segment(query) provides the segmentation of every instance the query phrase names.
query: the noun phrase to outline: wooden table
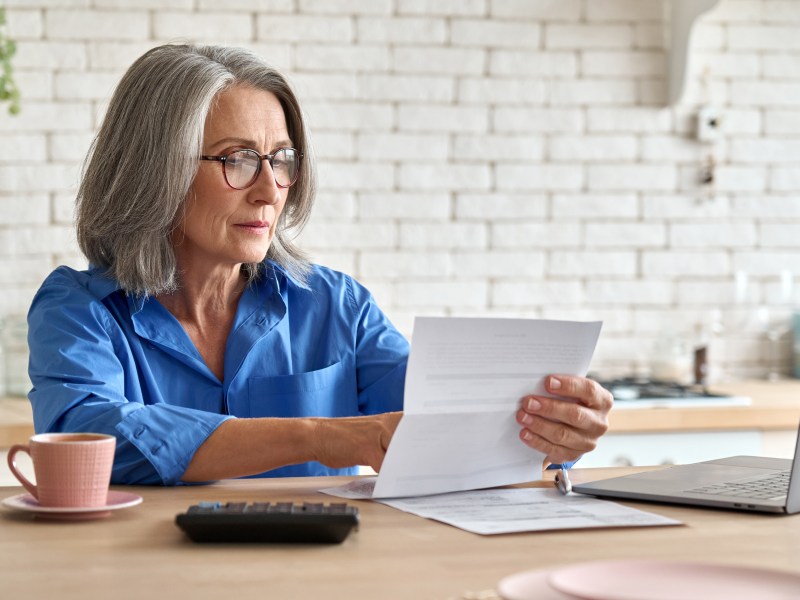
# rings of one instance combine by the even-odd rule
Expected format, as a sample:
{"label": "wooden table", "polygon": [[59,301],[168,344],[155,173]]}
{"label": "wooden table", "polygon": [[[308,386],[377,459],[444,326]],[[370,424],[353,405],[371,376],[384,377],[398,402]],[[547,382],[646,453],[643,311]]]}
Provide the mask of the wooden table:
{"label": "wooden table", "polygon": [[[500,579],[516,572],[579,562],[619,558],[681,559],[771,568],[800,573],[800,516],[772,516],[638,503],[627,504],[684,521],[684,527],[590,530],[480,536],[371,502],[353,502],[361,511],[361,527],[340,545],[203,545],[191,543],[174,524],[175,515],[200,500],[230,501],[331,501],[317,489],[346,482],[347,478],[308,479],[232,480],[209,485],[168,488],[123,488],[144,496],[144,503],[97,521],[65,523],[41,521],[26,514],[0,509],[0,597],[37,599],[150,598],[320,599],[443,600],[475,597],[477,592],[494,589]],[[575,481],[593,480],[641,469],[575,469],[572,476]],[[20,493],[22,488],[0,488],[0,498]]]}

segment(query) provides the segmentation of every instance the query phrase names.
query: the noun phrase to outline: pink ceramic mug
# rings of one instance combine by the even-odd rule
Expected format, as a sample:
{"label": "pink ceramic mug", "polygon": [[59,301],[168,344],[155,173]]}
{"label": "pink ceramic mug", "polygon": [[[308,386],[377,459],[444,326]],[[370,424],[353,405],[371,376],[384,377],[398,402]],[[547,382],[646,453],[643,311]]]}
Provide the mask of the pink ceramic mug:
{"label": "pink ceramic mug", "polygon": [[[46,433],[32,436],[28,445],[13,445],[7,454],[8,467],[31,495],[44,507],[101,507],[106,505],[116,442],[115,437],[103,434],[87,433]],[[32,457],[36,484],[31,483],[18,469],[14,459],[19,451],[28,453]]]}

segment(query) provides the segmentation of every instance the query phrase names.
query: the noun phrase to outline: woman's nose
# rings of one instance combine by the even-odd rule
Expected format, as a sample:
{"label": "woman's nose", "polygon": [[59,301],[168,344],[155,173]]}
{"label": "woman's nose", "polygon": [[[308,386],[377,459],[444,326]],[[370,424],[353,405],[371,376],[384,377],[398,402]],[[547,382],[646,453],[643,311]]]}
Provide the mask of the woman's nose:
{"label": "woman's nose", "polygon": [[269,163],[265,161],[260,172],[257,177],[256,180],[250,188],[252,201],[271,205],[278,204],[281,200],[281,188],[277,185],[272,168]]}

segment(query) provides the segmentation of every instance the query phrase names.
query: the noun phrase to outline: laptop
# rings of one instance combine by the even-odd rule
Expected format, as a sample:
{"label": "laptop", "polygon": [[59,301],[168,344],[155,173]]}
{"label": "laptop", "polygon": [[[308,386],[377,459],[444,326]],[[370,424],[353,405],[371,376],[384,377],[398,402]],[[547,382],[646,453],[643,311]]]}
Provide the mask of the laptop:
{"label": "laptop", "polygon": [[573,484],[572,489],[577,492],[594,496],[731,509],[746,511],[791,514],[800,512],[800,433],[799,431],[793,459],[785,459],[749,456],[736,456],[612,478],[588,483]]}

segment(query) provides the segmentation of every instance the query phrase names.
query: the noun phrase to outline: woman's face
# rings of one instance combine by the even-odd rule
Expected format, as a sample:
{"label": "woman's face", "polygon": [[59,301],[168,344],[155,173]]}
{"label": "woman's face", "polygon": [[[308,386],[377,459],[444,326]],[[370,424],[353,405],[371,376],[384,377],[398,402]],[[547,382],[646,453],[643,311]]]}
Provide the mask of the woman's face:
{"label": "woman's face", "polygon": [[[187,196],[185,217],[172,238],[180,267],[185,270],[196,268],[207,271],[214,268],[259,262],[264,259],[276,230],[276,224],[285,204],[288,188],[278,188],[268,162],[264,161],[256,181],[248,188],[241,190],[231,188],[225,181],[222,163],[214,161],[200,161],[199,169]],[[273,153],[277,148],[294,146],[289,136],[283,110],[275,95],[249,86],[237,85],[219,94],[205,124],[202,154],[220,156],[239,149],[253,149],[262,155]]]}

